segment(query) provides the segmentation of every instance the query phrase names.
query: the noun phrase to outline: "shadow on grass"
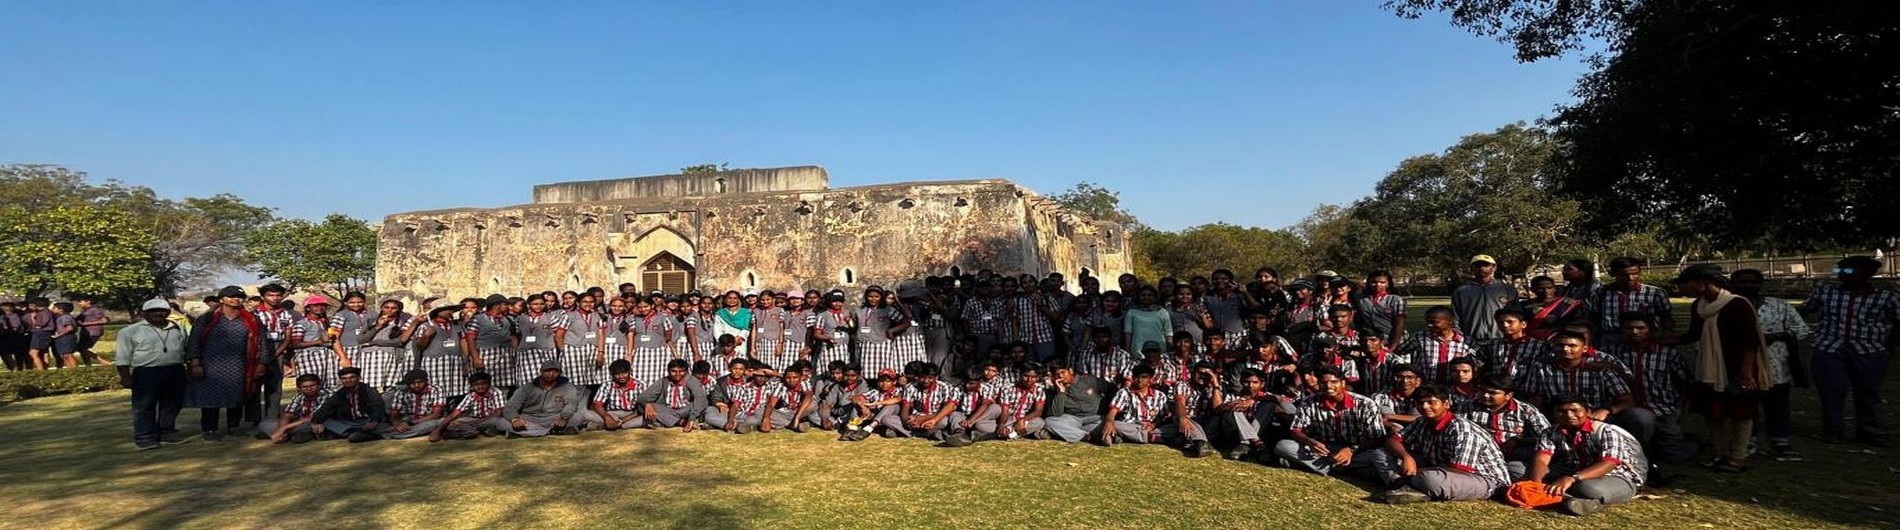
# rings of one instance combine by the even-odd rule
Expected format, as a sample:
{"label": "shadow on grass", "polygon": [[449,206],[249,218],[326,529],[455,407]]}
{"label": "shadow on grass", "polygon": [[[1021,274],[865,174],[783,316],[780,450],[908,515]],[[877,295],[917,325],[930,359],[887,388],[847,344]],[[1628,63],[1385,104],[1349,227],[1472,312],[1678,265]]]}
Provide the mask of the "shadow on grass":
{"label": "shadow on grass", "polygon": [[[448,527],[603,526],[739,527],[746,521],[740,515],[774,507],[770,500],[746,496],[743,478],[691,464],[677,444],[691,442],[666,432],[588,433],[582,436],[508,440],[496,438],[430,444],[422,439],[366,443],[324,442],[279,446],[256,440],[190,443],[146,452],[131,452],[125,416],[96,414],[53,422],[71,408],[103,410],[99,401],[121,401],[108,394],[59,401],[36,401],[10,406],[0,425],[16,450],[0,456],[0,469],[32,472],[30,484],[51,486],[44,491],[12,491],[9,498],[44,498],[56,504],[51,512],[86,527],[140,529],[244,526],[444,526]],[[86,503],[118,503],[123,508],[94,510],[98,517],[85,517]],[[186,411],[181,426],[196,420],[196,411]],[[55,500],[66,496],[87,497],[76,502]]]}

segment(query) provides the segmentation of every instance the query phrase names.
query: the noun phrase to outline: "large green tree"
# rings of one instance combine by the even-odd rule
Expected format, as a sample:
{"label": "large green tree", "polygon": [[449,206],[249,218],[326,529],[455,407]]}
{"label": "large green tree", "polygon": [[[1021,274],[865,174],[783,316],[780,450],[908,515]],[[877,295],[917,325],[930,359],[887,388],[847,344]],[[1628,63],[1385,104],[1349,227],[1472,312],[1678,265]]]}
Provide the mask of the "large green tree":
{"label": "large green tree", "polygon": [[[1340,232],[1360,239],[1347,243],[1365,246],[1348,251],[1328,251],[1337,256],[1417,270],[1449,273],[1460,270],[1468,257],[1479,253],[1495,256],[1504,273],[1518,273],[1533,265],[1548,262],[1576,248],[1570,227],[1580,214],[1579,203],[1550,193],[1555,184],[1551,168],[1560,144],[1546,130],[1514,123],[1492,132],[1467,136],[1442,153],[1418,156],[1403,161],[1378,184],[1373,195],[1352,205],[1349,218],[1363,225]],[[1315,232],[1309,238],[1333,237]]]}
{"label": "large green tree", "polygon": [[367,290],[374,275],[376,244],[375,232],[366,222],[340,214],[331,214],[318,224],[300,219],[281,220],[250,233],[245,240],[246,257],[257,264],[260,279],[273,278],[293,289],[309,289],[335,296],[351,291]]}
{"label": "large green tree", "polygon": [[12,205],[0,211],[0,289],[28,296],[37,296],[54,291],[71,294],[112,295],[150,290],[149,251],[155,239],[134,217],[117,210],[83,204],[32,209]]}
{"label": "large green tree", "polygon": [[1306,258],[1300,237],[1289,231],[1215,223],[1197,226],[1175,232],[1149,230],[1137,233],[1134,240],[1138,255],[1146,260],[1137,264],[1137,274],[1151,280],[1163,276],[1189,277],[1208,274],[1212,269],[1231,268],[1239,278],[1249,278],[1254,267],[1271,266],[1290,276],[1315,265]]}
{"label": "large green tree", "polygon": [[1600,50],[1589,55],[1590,71],[1576,84],[1577,101],[1561,109],[1551,124],[1571,148],[1561,158],[1560,192],[1584,202],[1584,225],[1607,241],[1627,232],[1659,230],[1671,240],[1703,242],[1710,249],[1751,248],[1767,251],[1797,251],[1833,247],[1864,248],[1900,238],[1900,223],[1890,220],[1900,200],[1900,98],[1900,23],[1892,2],[1756,2],[1623,0],[1390,0],[1386,5],[1407,18],[1444,11],[1455,25],[1512,44],[1523,62],[1555,57],[1599,43]]}
{"label": "large green tree", "polygon": [[1121,206],[1120,193],[1091,182],[1079,182],[1071,188],[1050,197],[1069,211],[1085,215],[1097,220],[1118,223],[1128,226],[1130,230],[1142,230],[1148,228]]}

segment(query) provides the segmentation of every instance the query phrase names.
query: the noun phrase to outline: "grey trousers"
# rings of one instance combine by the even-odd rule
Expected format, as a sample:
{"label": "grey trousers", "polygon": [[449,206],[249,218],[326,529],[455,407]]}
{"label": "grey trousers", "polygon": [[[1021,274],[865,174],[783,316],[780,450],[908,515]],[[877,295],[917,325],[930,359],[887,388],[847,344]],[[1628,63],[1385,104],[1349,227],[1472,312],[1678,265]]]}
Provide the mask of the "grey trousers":
{"label": "grey trousers", "polygon": [[1420,469],[1418,474],[1409,478],[1409,485],[1414,489],[1424,493],[1434,500],[1445,501],[1485,500],[1493,496],[1498,488],[1479,476],[1444,468]]}
{"label": "grey trousers", "polygon": [[[561,417],[554,413],[530,414],[523,413],[518,416],[525,424],[522,430],[503,430],[522,437],[538,437],[547,435],[553,430],[555,422]],[[574,418],[570,418],[566,426],[571,427],[579,427],[578,423]]]}
{"label": "grey trousers", "polygon": [[[575,424],[586,429],[606,430],[605,423],[605,418],[591,410],[582,410],[575,417]],[[644,426],[644,416],[642,411],[607,411],[621,422],[620,428],[636,428]]]}
{"label": "grey trousers", "polygon": [[[1394,483],[1399,477],[1396,463],[1388,452],[1380,448],[1374,448],[1355,451],[1351,462],[1342,468],[1332,464],[1330,455],[1317,454],[1311,448],[1290,439],[1278,441],[1273,451],[1277,456],[1290,460],[1295,469],[1303,469],[1322,475],[1329,475],[1336,471],[1348,471],[1358,469],[1370,469],[1387,485]],[[1327,446],[1336,450],[1345,444],[1328,442]]]}
{"label": "grey trousers", "polygon": [[676,427],[681,426],[684,421],[695,420],[697,415],[703,415],[703,411],[699,414],[687,408],[679,408],[677,409],[655,404],[655,424],[660,427]]}
{"label": "grey trousers", "polygon": [[[989,435],[997,432],[997,420],[1001,413],[1000,406],[990,406],[982,413],[977,416],[968,431],[972,431],[984,435]],[[960,426],[970,417],[960,411],[953,411],[947,418],[946,430],[951,434],[961,434],[967,430]]]}
{"label": "grey trousers", "polygon": [[1103,418],[1099,415],[1064,415],[1045,417],[1045,424],[1049,431],[1061,440],[1072,443],[1081,441],[1101,428],[1104,422]]}
{"label": "grey trousers", "polygon": [[[715,407],[706,409],[705,419],[711,429],[725,430],[730,419],[729,414]],[[750,427],[757,428],[761,423],[762,419],[758,413],[738,416],[736,425],[740,428]]]}
{"label": "grey trousers", "polygon": [[[788,410],[780,409],[772,411],[770,415],[773,429],[779,429],[788,428],[793,425],[794,415],[794,411]],[[801,419],[803,423],[818,425],[822,425],[822,418],[817,414],[816,409],[812,409]]]}
{"label": "grey trousers", "polygon": [[[1566,494],[1572,497],[1597,500],[1606,505],[1626,502],[1636,496],[1637,488],[1627,480],[1614,476],[1606,475],[1601,477],[1579,481]],[[1551,482],[1574,473],[1576,471],[1552,467],[1545,477],[1546,482]]]}
{"label": "grey trousers", "polygon": [[[272,435],[281,424],[279,419],[273,418],[266,419],[258,423],[257,428],[257,433],[268,437]],[[306,422],[285,432],[289,435],[301,432],[312,432],[312,428],[310,423]]]}
{"label": "grey trousers", "polygon": [[[1040,431],[1044,429],[1045,423],[1042,418],[1028,418],[1023,421],[1025,429],[1021,432],[1012,432],[1017,436],[1026,436]],[[1015,429],[1015,422],[1010,420],[999,419],[998,424],[999,428],[999,432],[1006,429]]]}
{"label": "grey trousers", "polygon": [[1611,423],[1628,430],[1638,441],[1652,461],[1676,462],[1692,458],[1697,448],[1692,444],[1686,443],[1684,434],[1677,415],[1658,415],[1648,408],[1639,406],[1630,408],[1610,418]]}
{"label": "grey trousers", "polygon": [[337,418],[332,418],[321,423],[327,433],[337,436],[344,436],[363,429],[363,428],[369,421],[365,419],[353,420],[349,420]]}
{"label": "grey trousers", "polygon": [[444,427],[445,435],[449,437],[465,437],[477,434],[482,427],[489,427],[504,433],[512,430],[507,421],[498,416],[486,418],[465,417],[458,418]]}
{"label": "grey trousers", "polygon": [[1261,440],[1260,435],[1264,426],[1268,423],[1267,418],[1271,417],[1272,408],[1257,406],[1251,412],[1233,411],[1222,413],[1217,413],[1215,417],[1219,419],[1220,430],[1233,433],[1243,444],[1252,444]]}
{"label": "grey trousers", "polygon": [[934,427],[925,431],[914,431],[905,426],[904,422],[905,418],[898,412],[897,407],[889,406],[879,411],[875,419],[877,424],[891,431],[907,437],[923,437],[934,440],[942,440],[949,432],[952,417],[948,416],[938,421]]}
{"label": "grey trousers", "polygon": [[385,438],[394,439],[404,439],[421,437],[425,437],[441,423],[441,417],[412,424],[407,431],[397,432],[393,430],[393,425],[386,425],[381,428],[380,432]]}

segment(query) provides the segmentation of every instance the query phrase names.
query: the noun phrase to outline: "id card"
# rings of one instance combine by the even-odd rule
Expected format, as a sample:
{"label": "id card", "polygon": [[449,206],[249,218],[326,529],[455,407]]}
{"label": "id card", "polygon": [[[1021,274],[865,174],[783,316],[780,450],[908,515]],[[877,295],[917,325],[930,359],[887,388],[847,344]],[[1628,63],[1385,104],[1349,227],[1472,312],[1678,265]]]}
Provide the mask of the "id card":
{"label": "id card", "polygon": [[456,347],[455,341],[450,340],[446,340],[441,343],[442,347],[447,348],[452,348]]}
{"label": "id card", "polygon": [[605,338],[605,344],[616,344],[618,340],[617,337],[609,337]]}
{"label": "id card", "polygon": [[523,343],[535,343],[537,338],[538,337],[531,335],[524,337]]}

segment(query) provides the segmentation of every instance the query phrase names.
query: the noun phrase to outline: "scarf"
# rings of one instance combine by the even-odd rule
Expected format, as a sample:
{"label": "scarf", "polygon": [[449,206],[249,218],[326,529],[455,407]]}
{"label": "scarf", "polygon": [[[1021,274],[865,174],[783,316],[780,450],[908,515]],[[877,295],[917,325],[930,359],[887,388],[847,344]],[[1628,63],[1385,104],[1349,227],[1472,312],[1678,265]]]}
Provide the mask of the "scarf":
{"label": "scarf", "polygon": [[718,318],[728,326],[740,330],[750,330],[753,315],[750,309],[743,308],[739,308],[736,312],[723,308],[715,312]]}
{"label": "scarf", "polygon": [[[1723,344],[1719,313],[1730,302],[1741,300],[1743,305],[1748,305],[1746,300],[1726,290],[1719,290],[1715,301],[1698,303],[1694,315],[1702,321],[1699,344],[1699,350],[1695,364],[1697,381],[1711,385],[1717,392],[1726,391],[1729,387],[1729,376],[1723,354],[1730,347],[1747,349],[1749,355],[1755,357],[1755,380],[1757,385],[1766,384],[1770,381],[1764,356],[1766,342],[1758,327],[1752,333],[1753,344]],[[1741,365],[1747,366],[1746,358]],[[1748,313],[1753,314],[1752,307]]]}
{"label": "scarf", "polygon": [[[263,334],[262,327],[252,311],[239,311],[236,320],[241,321],[247,330],[244,361],[245,394],[247,398],[256,395],[256,384],[255,369],[258,363]],[[213,331],[225,318],[223,309],[219,307],[208,312],[203,316],[200,324],[193,326],[193,341],[200,352],[202,352]]]}

